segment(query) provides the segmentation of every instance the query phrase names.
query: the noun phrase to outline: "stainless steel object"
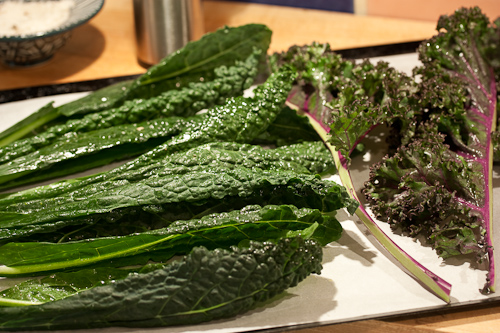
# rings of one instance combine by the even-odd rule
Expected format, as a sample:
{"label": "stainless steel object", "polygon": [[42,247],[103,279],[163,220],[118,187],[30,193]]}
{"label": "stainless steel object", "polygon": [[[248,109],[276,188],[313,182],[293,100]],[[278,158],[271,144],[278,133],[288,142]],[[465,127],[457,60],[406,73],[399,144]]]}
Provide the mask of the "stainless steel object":
{"label": "stainless steel object", "polygon": [[139,62],[146,67],[157,63],[167,55],[183,47],[188,41],[200,38],[203,33],[203,20],[200,0],[133,0],[134,16],[137,47],[137,54]]}

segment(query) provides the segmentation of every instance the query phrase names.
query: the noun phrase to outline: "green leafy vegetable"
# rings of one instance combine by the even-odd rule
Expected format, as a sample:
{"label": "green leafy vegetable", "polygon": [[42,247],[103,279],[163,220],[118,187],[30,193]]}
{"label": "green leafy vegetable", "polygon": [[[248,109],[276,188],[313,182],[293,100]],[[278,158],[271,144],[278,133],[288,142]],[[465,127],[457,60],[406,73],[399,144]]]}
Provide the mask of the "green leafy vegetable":
{"label": "green leafy vegetable", "polygon": [[[333,163],[324,145],[318,138],[306,121],[283,106],[296,74],[284,66],[255,88],[252,97],[231,97],[224,105],[212,106],[248,87],[257,70],[257,55],[265,56],[271,32],[263,25],[249,25],[241,28],[226,28],[187,45],[123,89],[118,85],[57,109],[48,104],[36,126],[38,130],[49,122],[56,126],[43,133],[5,147],[0,153],[0,180],[11,186],[26,179],[39,180],[46,173],[60,175],[149,149],[145,154],[110,171],[33,188],[0,196],[0,262],[3,275],[35,275],[63,270],[50,276],[32,279],[1,292],[0,330],[61,329],[89,327],[127,326],[147,327],[190,324],[239,314],[298,283],[310,274],[321,272],[321,246],[339,238],[343,229],[334,216],[338,209],[345,208],[352,213],[357,207],[344,188],[319,176],[333,169]],[[268,149],[252,144],[257,142],[280,146]],[[178,261],[166,264],[175,255],[187,255]],[[193,117],[194,112],[207,107],[207,112]],[[66,123],[59,114],[72,118]]]}
{"label": "green leafy vegetable", "polygon": [[[415,112],[409,106],[412,94],[416,91],[416,84],[407,76],[389,67],[387,63],[381,62],[375,64],[365,61],[355,64],[332,53],[328,45],[314,44],[309,47],[292,47],[289,54],[280,54],[277,62],[279,68],[280,61],[298,70],[298,78],[286,104],[305,114],[331,151],[342,182],[353,199],[360,201],[358,197],[349,172],[350,156],[367,133],[380,124],[397,124],[408,133],[414,131],[412,120]],[[437,295],[448,302],[450,298],[450,285],[416,261],[394,243],[382,230],[362,205],[357,208],[356,214],[370,231],[387,250],[393,256],[418,279]]]}
{"label": "green leafy vegetable", "polygon": [[105,87],[82,98],[76,101],[65,104],[59,107],[54,107],[52,102],[39,109],[39,110],[0,133],[0,147],[5,146],[30,134],[30,132],[43,130],[46,125],[61,118],[61,116],[67,114],[68,117],[73,113],[88,113],[97,111],[112,107],[122,102],[124,95],[124,91],[131,85],[133,81],[124,81]]}
{"label": "green leafy vegetable", "polygon": [[51,144],[40,148],[31,153],[17,158],[7,163],[0,165],[0,190],[10,189],[17,186],[68,175],[105,165],[128,158],[135,157],[152,149],[185,130],[189,127],[193,127],[200,123],[205,116],[200,115],[187,118],[179,117],[162,118],[136,124],[120,125],[93,131],[81,133],[72,132],[68,133]]}
{"label": "green leafy vegetable", "polygon": [[62,184],[69,185],[61,188],[51,185],[11,194],[0,200],[1,213],[0,234],[4,240],[14,237],[21,237],[42,231],[47,232],[70,226],[100,223],[129,219],[136,225],[135,215],[148,214],[163,223],[186,217],[191,217],[215,206],[227,207],[229,203],[239,206],[245,201],[260,204],[273,203],[286,203],[286,199],[298,205],[332,211],[346,205],[350,208],[352,204],[339,186],[306,173],[323,171],[331,168],[331,162],[325,154],[325,149],[320,145],[311,143],[273,150],[266,150],[259,147],[232,143],[215,143],[195,148],[185,153],[180,153],[146,163],[140,168],[118,173],[113,177],[105,178],[86,184],[87,177],[80,180],[85,184],[78,184],[78,178]]}
{"label": "green leafy vegetable", "polygon": [[444,137],[428,130],[425,137],[400,148],[394,156],[387,158],[373,167],[370,179],[364,191],[368,196],[378,218],[386,220],[393,225],[402,229],[412,237],[423,233],[442,258],[463,254],[474,253],[481,259],[486,256],[488,247],[484,242],[482,235],[484,231],[479,215],[474,213],[470,205],[463,204],[459,198],[478,205],[485,200],[483,189],[481,185],[483,178],[483,170],[477,165],[471,164],[463,157],[452,151],[443,143]]}
{"label": "green leafy vegetable", "polygon": [[[202,144],[212,142],[232,141],[242,143],[249,143],[265,131],[281,111],[289,91],[293,74],[286,69],[272,75],[265,83],[256,88],[254,97],[239,97],[230,99],[226,105],[212,108],[208,110],[199,126],[184,128],[182,132],[157,147],[138,157],[134,160],[105,173],[65,182],[61,182],[44,188],[43,195],[54,195],[75,190],[81,187],[89,186],[93,183],[102,183],[108,180],[119,179],[125,174],[129,175],[138,169],[149,166],[153,160],[157,160],[176,152],[183,151]],[[32,191],[24,191],[16,195],[8,197],[7,202],[23,200],[28,200],[32,193],[40,194],[40,188]],[[5,205],[5,200],[0,206]]]}
{"label": "green leafy vegetable", "polygon": [[119,172],[115,170],[94,176],[77,178],[22,191],[5,194],[1,202],[0,207],[6,208],[13,204],[37,200],[44,200],[77,190],[83,187],[91,187],[91,183],[108,181],[111,188],[113,179],[120,185],[123,181],[132,182],[147,178],[152,174],[159,172],[175,174],[181,174],[190,171],[195,172],[197,168],[202,169],[212,166],[216,162],[221,166],[231,167],[241,165],[250,168],[258,168],[266,170],[275,170],[279,169],[293,171],[297,173],[327,173],[333,171],[334,165],[325,146],[319,142],[307,142],[271,149],[264,149],[260,146],[230,142],[215,142],[195,147],[186,151],[160,157],[152,154],[149,159],[144,161],[141,167],[131,168],[120,168]]}
{"label": "green leafy vegetable", "polygon": [[[492,195],[491,188],[492,153],[491,134],[496,129],[497,91],[494,68],[490,66],[486,51],[491,51],[490,41],[497,37],[498,27],[492,26],[486,16],[477,8],[462,8],[450,16],[442,16],[438,23],[439,34],[421,44],[419,51],[423,66],[415,70],[420,82],[395,71],[383,63],[372,65],[366,62],[354,65],[328,65],[336,58],[326,56],[317,61],[318,47],[314,46],[312,51],[295,52],[292,62],[302,66],[304,73],[299,75],[307,84],[298,81],[299,92],[289,96],[289,104],[306,111],[320,134],[333,145],[332,150],[341,179],[354,198],[356,193],[349,175],[350,154],[367,133],[380,124],[390,125],[392,129],[391,148],[401,146],[395,156],[389,155],[383,162],[375,166],[366,191],[373,211],[381,218],[388,218],[390,222],[414,235],[422,233],[443,257],[473,252],[482,260],[488,258],[490,267],[483,293],[494,292],[494,268],[491,238]],[[380,241],[414,274],[445,300],[449,300],[449,286],[422,267],[394,245],[378,228],[371,216],[360,206],[357,214]],[[331,96],[322,103],[315,103],[313,108],[309,108],[309,101],[316,96]],[[347,75],[331,78],[339,68],[349,68]],[[335,69],[333,74],[327,74],[330,68]]]}
{"label": "green leafy vegetable", "polygon": [[[205,83],[191,83],[188,88],[168,91],[156,97],[146,100],[129,100],[119,108],[93,113],[82,118],[70,120],[64,124],[51,127],[39,135],[16,141],[0,149],[0,174],[0,189],[7,189],[24,184],[66,175],[104,165],[130,157],[134,157],[151,149],[183,131],[200,123],[203,117],[192,118],[197,111],[219,104],[224,104],[226,98],[241,95],[244,89],[249,88],[257,71],[257,56],[253,53],[245,62],[229,68],[222,66],[215,70],[217,74],[215,80]],[[185,121],[174,116],[191,117]],[[166,117],[166,119],[148,120],[156,117]],[[149,121],[141,123],[129,123],[145,120]]]}
{"label": "green leafy vegetable", "polygon": [[[496,130],[497,108],[497,86],[494,69],[489,63],[485,52],[489,47],[489,42],[496,33],[496,29],[478,7],[458,9],[452,16],[442,16],[438,23],[439,34],[421,44],[419,52],[423,66],[417,70],[422,79],[421,88],[423,95],[434,97],[421,99],[423,108],[430,106],[423,120],[432,125],[421,125],[410,145],[404,146],[394,158],[379,165],[381,173],[374,170],[373,189],[382,181],[387,184],[380,175],[386,166],[392,165],[393,175],[399,174],[398,189],[386,194],[384,204],[376,198],[380,196],[379,190],[368,192],[373,199],[374,212],[382,214],[397,201],[405,202],[406,206],[400,208],[398,221],[389,216],[390,222],[406,230],[410,227],[413,235],[421,233],[428,237],[428,241],[444,257],[466,253],[475,253],[480,260],[488,259],[489,269],[483,294],[495,291],[495,279],[492,240],[492,172],[493,150],[490,134]],[[436,128],[445,135],[444,139],[430,135],[433,131],[426,128]],[[406,204],[412,201],[422,203],[416,210]],[[452,89],[433,89],[437,86],[448,86]],[[437,207],[445,212],[436,211]]]}
{"label": "green leafy vegetable", "polygon": [[[329,45],[316,43],[269,56],[270,78],[254,90],[255,96],[230,98],[226,104],[209,108],[207,112],[168,135],[169,139],[135,159],[107,172],[0,196],[0,275],[36,275],[60,270],[93,269],[90,281],[81,280],[87,270],[56,274],[50,278],[31,280],[4,292],[3,305],[37,305],[0,308],[0,330],[91,328],[114,326],[151,327],[196,323],[237,314],[297,283],[309,274],[320,271],[321,246],[338,239],[342,230],[334,215],[340,207],[356,214],[377,239],[415,278],[446,302],[450,301],[451,285],[413,259],[385,234],[359,198],[350,176],[351,159],[365,136],[380,124],[390,128],[388,156],[371,168],[370,178],[363,191],[375,216],[412,236],[423,235],[442,257],[473,253],[490,264],[484,292],[494,292],[494,266],[491,239],[491,174],[496,128],[499,72],[498,51],[492,44],[500,39],[498,23],[493,24],[476,8],[458,10],[451,16],[442,16],[438,24],[439,34],[421,45],[419,51],[423,66],[415,69],[413,77],[400,73],[384,62],[348,61],[331,51]],[[216,34],[205,37],[198,46],[190,44],[132,83],[123,94],[120,109],[126,110],[133,102],[125,99],[148,98],[165,89],[168,96],[181,95],[188,83],[200,79],[216,86],[213,68],[243,60],[237,57],[268,48],[268,28],[250,24],[245,30],[221,29],[214,42]],[[143,267],[147,271],[114,271],[118,266],[143,265],[150,260],[163,263],[185,253],[191,253],[176,262]],[[155,99],[125,114],[147,118],[162,103]],[[332,167],[332,157],[344,187],[319,177]],[[301,144],[265,149],[254,144],[286,145],[297,142]],[[193,52],[200,45],[205,46],[204,54]],[[101,275],[104,286],[97,285],[97,277]],[[194,105],[192,98],[181,107]],[[32,289],[34,298],[25,296]],[[124,129],[118,126],[109,131]]]}
{"label": "green leafy vegetable", "polygon": [[199,323],[219,318],[229,317],[245,311],[297,284],[313,272],[319,274],[321,270],[322,248],[318,243],[300,238],[285,238],[273,243],[268,242],[260,243],[252,241],[248,247],[209,251],[204,248],[196,248],[182,260],[145,274],[131,274],[126,278],[101,287],[97,287],[57,301],[25,307],[10,307],[0,308],[0,330],[33,330],[91,328],[115,326],[144,327],[152,327]]}
{"label": "green leafy vegetable", "polygon": [[265,200],[289,200],[299,206],[317,208],[328,213],[348,205],[351,209],[357,206],[348,199],[348,195],[343,188],[333,183],[312,175],[305,175],[287,171],[266,171],[238,166],[233,168],[212,167],[179,174],[153,175],[145,180],[134,182],[117,181],[113,183],[107,182],[51,199],[36,200],[11,205],[1,213],[2,218],[0,236],[3,241],[16,237],[31,235],[36,232],[46,232],[73,225],[85,225],[108,221],[117,221],[123,218],[129,219],[142,212],[161,216],[161,220],[170,221],[169,215],[174,212],[174,218],[179,214],[191,214],[222,204],[226,201],[233,202],[243,198],[250,202]]}
{"label": "green leafy vegetable", "polygon": [[[281,111],[291,86],[293,74],[286,69],[272,75],[265,83],[256,88],[254,97],[245,97],[241,96],[229,100],[227,104],[209,109],[198,127],[185,127],[180,133],[169,140],[132,161],[103,174],[70,181],[49,187],[51,192],[62,192],[75,189],[79,187],[86,186],[94,182],[102,182],[108,179],[114,179],[124,174],[151,164],[152,159],[158,159],[173,153],[186,150],[208,142],[231,141],[242,143],[252,142],[257,137],[266,130]],[[22,197],[29,192],[21,192]],[[17,195],[15,199],[21,197]]]}
{"label": "green leafy vegetable", "polygon": [[147,99],[170,90],[175,90],[188,86],[191,82],[210,81],[214,79],[214,71],[217,67],[224,66],[229,67],[235,65],[239,61],[244,61],[254,52],[260,53],[263,59],[270,44],[271,32],[266,26],[257,24],[250,24],[239,27],[226,27],[205,35],[199,40],[190,42],[180,50],[168,56],[158,64],[152,67],[145,73],[134,80],[116,84],[102,89],[78,100],[55,108],[50,104],[40,110],[25,120],[0,133],[0,148],[35,131],[44,130],[44,125],[65,122],[70,118],[118,107],[128,100],[137,99]]}
{"label": "green leafy vegetable", "polygon": [[[107,109],[89,114],[79,118],[72,118],[62,124],[55,125],[34,136],[22,140],[18,140],[0,149],[0,163],[5,163],[30,153],[36,152],[61,140],[68,141],[72,138],[88,132],[93,132],[127,124],[135,124],[155,119],[175,116],[184,117],[189,117],[204,109],[223,104],[227,98],[242,95],[244,90],[249,88],[253,82],[253,78],[257,75],[257,60],[258,52],[254,52],[243,62],[238,62],[229,68],[221,66],[214,69],[215,77],[213,81],[203,82],[192,82],[186,87],[179,90],[170,90],[148,99],[135,99],[124,102],[120,107]],[[55,150],[58,148],[46,148],[50,150]],[[95,140],[88,140],[92,144]]]}
{"label": "green leafy vegetable", "polygon": [[119,269],[106,267],[104,268],[98,268],[86,269],[75,272],[60,272],[41,278],[36,278],[22,282],[0,292],[0,306],[23,306],[40,304],[66,298],[82,291],[107,284],[115,280],[125,279],[131,272],[143,271],[136,269]]}
{"label": "green leafy vegetable", "polygon": [[260,53],[263,61],[269,46],[272,32],[268,27],[260,24],[249,24],[239,27],[224,27],[214,32],[205,34],[200,40],[189,43],[181,49],[167,56],[156,65],[149,68],[147,72],[139,77],[126,92],[127,99],[152,97],[163,91],[179,88],[184,86],[186,82],[196,82],[201,78],[205,81],[212,81],[213,70],[221,65],[228,66],[238,61],[243,61],[257,49]]}
{"label": "green leafy vegetable", "polygon": [[285,238],[290,232],[298,232],[303,236],[311,237],[324,245],[340,238],[342,228],[338,221],[332,216],[322,215],[321,211],[304,208],[300,209],[287,205],[281,206],[248,206],[240,210],[209,215],[205,216],[200,219],[174,222],[166,228],[160,229],[118,237],[105,237],[65,243],[42,243],[38,242],[18,243],[9,243],[1,247],[0,256],[0,263],[7,266],[0,267],[0,275],[6,276],[13,275],[37,274],[57,270],[72,269],[122,257],[132,256],[143,253],[162,250],[177,254],[184,254],[196,246],[204,246],[209,248],[224,247],[237,244],[243,240],[261,240]]}

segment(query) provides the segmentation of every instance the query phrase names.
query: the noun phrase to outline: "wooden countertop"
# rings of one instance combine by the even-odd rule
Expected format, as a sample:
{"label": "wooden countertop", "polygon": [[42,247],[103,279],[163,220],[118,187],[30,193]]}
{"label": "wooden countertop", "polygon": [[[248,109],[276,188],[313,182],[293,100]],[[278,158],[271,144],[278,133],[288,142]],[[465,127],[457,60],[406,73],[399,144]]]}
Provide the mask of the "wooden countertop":
{"label": "wooden countertop", "polygon": [[[330,43],[333,49],[342,49],[423,40],[435,34],[435,22],[405,20],[390,18],[359,16],[348,14],[244,3],[235,3],[219,1],[203,1],[205,31],[212,31],[225,25],[235,26],[247,23],[263,23],[269,26],[273,32],[270,52],[286,50],[292,44],[306,44],[314,41]],[[80,81],[144,73],[145,69],[138,63],[136,55],[132,7],[132,0],[107,0],[102,11],[88,23],[77,28],[68,42],[52,59],[41,65],[29,68],[13,69],[0,65],[0,94],[1,90]],[[304,333],[340,332],[494,332],[500,327],[500,304],[478,308],[454,310],[443,314],[410,316],[394,318],[387,320],[372,320],[319,327],[297,331]]]}
{"label": "wooden countertop", "polygon": [[[272,29],[273,34],[270,52],[287,50],[292,44],[305,44],[313,42],[329,42],[333,49],[343,49],[426,39],[433,35],[435,30],[435,22],[399,20],[401,19],[357,16],[350,14],[243,3],[235,3],[219,1],[203,1],[205,31],[213,31],[225,25],[236,26],[248,23],[264,23]],[[137,61],[132,6],[132,0],[106,0],[102,10],[89,22],[75,29],[73,34],[64,47],[56,53],[52,59],[45,63],[34,67],[12,69],[0,64],[0,90],[19,88],[57,83],[75,82],[100,78],[137,74],[146,71]]]}

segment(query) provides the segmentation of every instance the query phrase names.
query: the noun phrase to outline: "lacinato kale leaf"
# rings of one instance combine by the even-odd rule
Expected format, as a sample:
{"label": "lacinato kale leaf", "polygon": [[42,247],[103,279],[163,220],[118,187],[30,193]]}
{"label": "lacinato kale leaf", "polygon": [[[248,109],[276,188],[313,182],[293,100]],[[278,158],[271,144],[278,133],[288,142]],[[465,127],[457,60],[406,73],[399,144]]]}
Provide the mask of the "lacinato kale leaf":
{"label": "lacinato kale leaf", "polygon": [[209,81],[213,79],[213,69],[222,65],[229,66],[238,61],[243,61],[256,50],[260,51],[262,61],[269,46],[272,32],[267,26],[259,24],[249,24],[239,27],[224,27],[213,32],[206,34],[196,41],[190,42],[181,49],[172,53],[150,68],[133,83],[126,92],[126,98],[147,98],[167,90],[183,87],[188,82],[193,82],[202,80]]}
{"label": "lacinato kale leaf", "polygon": [[[204,109],[223,104],[227,98],[241,96],[244,90],[249,88],[253,82],[253,78],[257,75],[258,52],[254,52],[243,62],[238,62],[232,67],[221,66],[214,69],[214,81],[192,82],[186,87],[176,90],[170,90],[148,99],[142,98],[125,101],[120,107],[106,109],[102,111],[87,114],[80,118],[71,118],[64,123],[55,125],[38,134],[25,139],[17,140],[6,146],[0,148],[0,163],[6,163],[27,154],[36,152],[61,140],[67,141],[81,134],[109,128],[127,124],[135,124],[160,118],[173,117],[190,117]],[[88,143],[93,143],[94,139]]]}
{"label": "lacinato kale leaf", "polygon": [[331,169],[332,163],[320,142],[299,144],[275,149],[265,149],[255,146],[232,143],[213,143],[194,148],[184,153],[169,155],[163,159],[154,160],[140,168],[117,174],[113,177],[79,187],[77,178],[63,184],[78,184],[73,188],[50,185],[10,194],[0,200],[2,220],[0,228],[3,239],[28,236],[40,232],[52,232],[65,227],[63,234],[70,233],[75,238],[73,226],[83,225],[106,224],[98,234],[116,232],[117,228],[129,233],[157,225],[161,226],[175,220],[189,218],[207,212],[240,207],[250,203],[265,205],[269,203],[280,204],[290,202],[302,207],[313,207],[328,212],[346,206],[352,211],[355,207],[345,191],[334,183],[322,180],[313,174]]}
{"label": "lacinato kale leaf", "polygon": [[28,154],[19,157],[0,166],[0,190],[10,189],[17,186],[68,175],[98,167],[137,156],[150,150],[161,144],[190,127],[195,127],[203,121],[204,115],[196,115],[188,118],[180,117],[161,118],[135,124],[120,125],[83,133],[70,132],[59,138],[51,144],[40,148]]}
{"label": "lacinato kale leaf", "polygon": [[[130,273],[148,271],[147,265],[145,268],[130,269],[103,267],[85,269],[74,272],[59,272],[44,277],[31,279],[17,284],[12,287],[0,291],[0,306],[23,306],[40,304],[65,298],[73,295],[79,292],[101,286],[117,280],[126,278]],[[152,267],[156,267],[159,264],[151,264]]]}
{"label": "lacinato kale leaf", "polygon": [[127,100],[151,98],[167,91],[187,87],[194,82],[204,82],[213,81],[215,74],[214,69],[223,66],[229,67],[234,65],[239,61],[245,61],[252,53],[257,52],[262,60],[265,55],[269,46],[272,31],[264,25],[256,24],[249,24],[238,27],[226,27],[205,35],[197,41],[191,41],[181,49],[169,55],[135,80],[118,83],[92,93],[78,100],[56,107],[51,104],[46,106],[31,116],[6,130],[0,134],[0,147],[29,135],[34,132],[39,133],[45,130],[47,125],[57,124],[66,122],[70,118],[78,118],[83,115],[121,106]]}
{"label": "lacinato kale leaf", "polygon": [[[286,99],[294,76],[289,70],[285,69],[270,76],[266,82],[254,89],[254,97],[246,97],[240,96],[229,100],[227,104],[209,109],[203,117],[198,126],[187,126],[179,133],[164,143],[123,165],[107,172],[79,179],[62,182],[43,188],[44,195],[50,196],[84,187],[96,182],[101,183],[108,180],[120,178],[125,174],[129,174],[148,165],[159,159],[179,151],[184,151],[205,143],[231,141],[241,143],[249,143],[265,131],[276,118],[283,108]],[[40,189],[32,191],[23,191],[9,198],[16,200],[28,200],[32,193],[40,194]]]}
{"label": "lacinato kale leaf", "polygon": [[349,207],[350,212],[357,206],[349,197],[344,188],[330,181],[322,180],[317,176],[300,174],[288,171],[266,171],[256,168],[252,169],[240,166],[229,168],[220,167],[198,168],[191,168],[175,175],[170,172],[164,174],[158,173],[138,182],[116,181],[112,187],[113,182],[106,182],[53,198],[16,203],[8,206],[1,212],[2,220],[0,230],[0,237],[4,242],[12,238],[26,236],[39,232],[48,232],[69,226],[94,224],[109,221],[118,221],[122,219],[133,219],[142,212],[157,215],[166,223],[181,216],[200,213],[210,208],[221,204],[227,208],[225,201],[236,202],[243,200],[255,203],[262,200],[292,202],[302,207],[317,208],[325,212],[331,212],[344,207]]}
{"label": "lacinato kale leaf", "polygon": [[0,263],[6,266],[0,267],[0,275],[6,276],[17,275],[37,275],[43,273],[87,266],[102,262],[108,262],[108,266],[115,265],[115,259],[156,251],[167,251],[173,254],[185,254],[196,246],[204,246],[208,248],[225,248],[237,244],[243,240],[256,240],[260,241],[283,238],[295,233],[305,238],[311,238],[325,245],[340,238],[342,228],[339,222],[332,215],[323,215],[318,209],[298,208],[288,205],[279,206],[247,206],[240,210],[207,215],[199,219],[174,222],[165,228],[116,237],[105,237],[62,243],[29,242],[23,243],[8,243],[0,248]]}
{"label": "lacinato kale leaf", "polygon": [[[139,168],[123,170],[112,175],[108,173],[90,178],[94,181],[109,181],[108,188],[113,188],[114,180],[116,185],[126,182],[133,182],[147,178],[156,173],[160,172],[164,174],[171,173],[172,175],[185,173],[190,169],[194,171],[212,166],[216,163],[220,166],[232,167],[239,165],[249,168],[259,168],[265,170],[288,170],[303,174],[314,173],[324,173],[333,172],[334,166],[327,149],[322,142],[307,142],[280,147],[273,149],[265,149],[259,145],[242,144],[231,142],[214,142],[194,147],[184,152],[180,152],[158,158],[151,158]],[[83,187],[92,188],[87,176],[60,182],[22,191],[5,194],[1,202],[0,206],[5,208],[11,205],[29,201],[44,200],[75,191]]]}
{"label": "lacinato kale leaf", "polygon": [[127,80],[100,89],[86,96],[77,100],[55,108],[52,101],[32,114],[0,133],[0,147],[7,145],[14,141],[21,139],[26,136],[30,136],[34,132],[41,132],[48,126],[53,123],[57,123],[67,120],[67,116],[63,116],[66,112],[75,113],[82,113],[84,114],[94,112],[115,106],[123,102],[124,92],[133,82],[133,80]]}
{"label": "lacinato kale leaf", "polygon": [[281,239],[276,242],[251,242],[249,247],[233,247],[229,250],[218,249],[210,251],[202,247],[195,248],[191,253],[181,260],[146,274],[132,274],[125,278],[103,286],[94,288],[60,300],[43,304],[23,307],[10,307],[0,308],[0,329],[8,331],[19,330],[77,329],[116,326],[139,327],[155,327],[186,324],[194,324],[216,319],[230,317],[250,309],[304,280],[309,274],[321,272],[322,248],[317,242],[298,237]]}
{"label": "lacinato kale leaf", "polygon": [[[25,184],[67,175],[137,156],[194,127],[198,129],[204,118],[210,117],[210,114],[195,116],[196,112],[208,107],[223,104],[227,98],[242,95],[244,89],[249,88],[257,71],[257,56],[253,53],[245,62],[229,68],[223,66],[216,68],[216,79],[206,83],[192,83],[188,88],[168,91],[156,97],[146,100],[130,100],[118,108],[90,114],[82,118],[70,120],[64,124],[51,127],[39,135],[16,141],[0,149],[0,174],[0,189],[6,189]],[[141,123],[130,123],[135,121],[144,121]],[[178,117],[189,118],[184,120]]]}

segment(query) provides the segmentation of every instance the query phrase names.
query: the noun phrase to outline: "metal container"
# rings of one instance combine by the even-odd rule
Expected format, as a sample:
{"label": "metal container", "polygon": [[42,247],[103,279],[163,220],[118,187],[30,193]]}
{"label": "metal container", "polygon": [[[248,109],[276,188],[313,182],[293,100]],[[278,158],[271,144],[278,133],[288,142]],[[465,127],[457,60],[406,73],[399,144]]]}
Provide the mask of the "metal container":
{"label": "metal container", "polygon": [[134,16],[137,47],[137,54],[139,62],[146,67],[157,63],[163,58],[169,54],[181,48],[189,41],[198,39],[204,34],[202,9],[200,0],[133,0]]}

